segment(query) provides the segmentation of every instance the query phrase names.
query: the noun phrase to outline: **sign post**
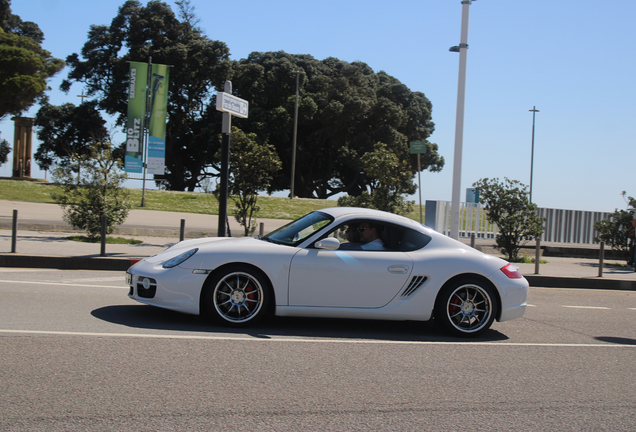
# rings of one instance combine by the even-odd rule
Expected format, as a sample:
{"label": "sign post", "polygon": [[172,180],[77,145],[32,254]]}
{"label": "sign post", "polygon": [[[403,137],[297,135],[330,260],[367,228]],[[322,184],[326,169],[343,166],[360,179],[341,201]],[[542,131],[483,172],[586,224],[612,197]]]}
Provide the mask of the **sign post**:
{"label": "sign post", "polygon": [[417,154],[418,170],[418,186],[419,196],[420,218],[420,223],[423,224],[422,211],[421,183],[420,170],[421,172],[420,158],[420,154],[426,152],[426,141],[414,141],[410,143],[410,154]]}
{"label": "sign post", "polygon": [[231,95],[232,89],[231,81],[227,80],[224,86],[224,92],[217,93],[216,106],[217,110],[223,112],[222,125],[221,164],[220,181],[219,208],[217,237],[226,237],[227,208],[229,167],[231,124],[231,119],[233,115],[242,118],[248,118],[248,102],[237,97]]}

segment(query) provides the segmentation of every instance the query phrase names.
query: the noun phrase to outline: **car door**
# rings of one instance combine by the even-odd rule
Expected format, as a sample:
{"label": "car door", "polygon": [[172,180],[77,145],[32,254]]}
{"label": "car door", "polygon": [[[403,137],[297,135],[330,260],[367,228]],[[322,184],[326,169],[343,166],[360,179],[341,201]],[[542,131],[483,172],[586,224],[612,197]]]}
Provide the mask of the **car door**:
{"label": "car door", "polygon": [[289,285],[289,306],[327,307],[378,308],[390,302],[406,283],[413,266],[411,258],[403,252],[392,251],[344,250],[303,249],[294,256],[291,263]]}

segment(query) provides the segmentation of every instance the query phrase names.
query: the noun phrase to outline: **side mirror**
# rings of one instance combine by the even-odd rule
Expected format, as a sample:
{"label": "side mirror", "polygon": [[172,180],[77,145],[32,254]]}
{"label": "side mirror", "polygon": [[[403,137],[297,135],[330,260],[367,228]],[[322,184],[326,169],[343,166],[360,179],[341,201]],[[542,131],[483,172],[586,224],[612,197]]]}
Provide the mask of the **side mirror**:
{"label": "side mirror", "polygon": [[313,245],[318,249],[333,250],[337,250],[340,246],[340,242],[337,238],[329,237],[318,241]]}

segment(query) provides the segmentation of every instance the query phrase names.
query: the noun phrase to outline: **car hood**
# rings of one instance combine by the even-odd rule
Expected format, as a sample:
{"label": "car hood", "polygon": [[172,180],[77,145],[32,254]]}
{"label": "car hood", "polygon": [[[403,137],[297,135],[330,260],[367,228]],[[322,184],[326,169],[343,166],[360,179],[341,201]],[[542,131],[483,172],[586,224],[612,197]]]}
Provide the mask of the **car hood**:
{"label": "car hood", "polygon": [[[199,248],[201,249],[211,247],[219,247],[222,245],[230,247],[230,245],[246,241],[247,240],[256,240],[250,237],[206,237],[202,238],[184,240],[168,248],[163,252],[176,251],[183,251],[195,248]],[[266,242],[258,241],[264,243]]]}
{"label": "car hood", "polygon": [[181,268],[206,268],[233,260],[250,261],[257,256],[289,255],[297,252],[297,248],[276,244],[270,242],[249,237],[209,237],[182,241],[172,246],[161,253],[145,260],[151,264],[157,265],[177,256],[191,249],[197,248],[198,252],[180,265]]}

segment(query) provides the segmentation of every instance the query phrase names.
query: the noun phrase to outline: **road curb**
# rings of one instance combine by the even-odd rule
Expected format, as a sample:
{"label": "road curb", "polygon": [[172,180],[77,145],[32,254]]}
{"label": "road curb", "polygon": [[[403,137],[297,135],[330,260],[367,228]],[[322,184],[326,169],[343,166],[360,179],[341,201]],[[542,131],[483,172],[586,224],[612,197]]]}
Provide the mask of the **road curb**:
{"label": "road curb", "polygon": [[0,253],[0,267],[29,268],[42,268],[72,270],[97,270],[120,271],[125,271],[132,265],[141,260],[143,258],[117,257],[77,257],[55,256],[24,255],[13,253]]}
{"label": "road curb", "polygon": [[627,290],[636,291],[636,281],[629,280],[611,279],[599,277],[595,278],[586,278],[559,276],[524,275],[531,287],[575,288],[599,289],[614,290]]}

